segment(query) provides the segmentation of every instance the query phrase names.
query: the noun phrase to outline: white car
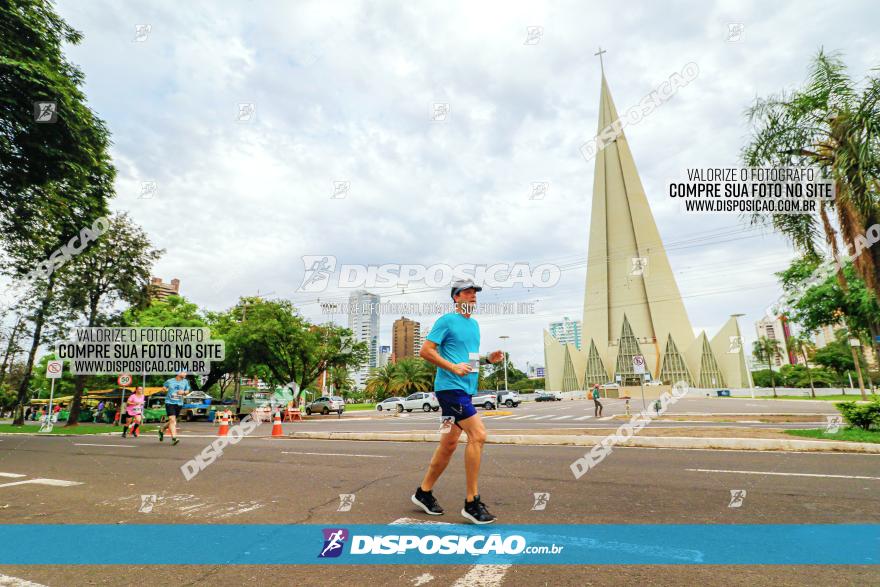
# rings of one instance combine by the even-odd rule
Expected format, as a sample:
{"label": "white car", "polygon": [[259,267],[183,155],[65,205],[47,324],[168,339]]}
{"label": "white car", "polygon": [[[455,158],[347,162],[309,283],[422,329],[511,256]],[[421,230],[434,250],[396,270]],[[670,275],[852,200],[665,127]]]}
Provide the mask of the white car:
{"label": "white car", "polygon": [[420,410],[425,412],[436,411],[440,409],[439,403],[434,393],[430,392],[418,392],[410,395],[405,398],[397,397],[391,397],[384,400],[376,405],[376,410],[380,412],[389,411],[395,411],[399,413],[404,411],[411,412],[415,410]]}
{"label": "white car", "polygon": [[430,392],[418,392],[410,395],[403,400],[403,407],[407,412],[411,412],[416,409],[426,412],[433,411],[438,411],[440,408],[439,403],[434,393]]}
{"label": "white car", "polygon": [[389,397],[384,400],[376,405],[376,410],[380,412],[387,411],[394,411],[401,412],[404,410],[403,403],[403,398],[399,397]]}
{"label": "white car", "polygon": [[479,392],[472,397],[472,404],[476,407],[482,407],[487,410],[495,409],[497,405],[497,394],[494,392]]}

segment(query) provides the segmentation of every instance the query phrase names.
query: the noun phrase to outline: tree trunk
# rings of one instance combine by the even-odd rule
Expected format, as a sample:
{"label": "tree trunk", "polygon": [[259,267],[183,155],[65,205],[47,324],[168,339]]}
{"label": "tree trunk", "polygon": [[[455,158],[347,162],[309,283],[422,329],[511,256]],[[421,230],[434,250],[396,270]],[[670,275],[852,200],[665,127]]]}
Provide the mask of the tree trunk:
{"label": "tree trunk", "polygon": [[23,374],[22,380],[19,386],[18,393],[18,404],[13,423],[14,426],[24,426],[24,406],[29,397],[29,388],[30,378],[34,363],[36,352],[40,345],[42,330],[52,299],[54,293],[55,277],[54,272],[49,275],[46,290],[41,303],[33,317],[34,327],[32,342]]}
{"label": "tree trunk", "polygon": [[20,314],[12,330],[0,370],[0,387],[4,382],[7,374],[7,370],[10,366],[10,357],[14,362],[14,357],[17,353],[16,339],[18,339],[19,329],[24,327],[24,321]]}
{"label": "tree trunk", "polygon": [[858,381],[860,389],[861,396],[863,401],[867,401],[865,389],[858,354],[855,346],[850,346],[852,354],[856,369]]}
{"label": "tree trunk", "polygon": [[[65,427],[73,427],[78,426],[79,420],[79,416],[81,409],[81,402],[86,380],[86,375],[77,375],[75,378],[75,386],[74,395],[71,402],[68,419]],[[90,307],[88,325],[88,327],[94,327],[97,315],[97,303],[92,303]]]}
{"label": "tree trunk", "polygon": [[807,356],[806,349],[802,349],[803,356],[805,361],[805,366],[807,369],[811,392],[811,397],[815,399],[816,395],[812,376],[809,365]]}
{"label": "tree trunk", "polygon": [[[776,398],[777,394],[775,386],[775,378],[773,373],[772,364],[772,358],[768,358],[768,366],[770,370],[771,379],[771,383],[773,390],[773,397]],[[772,354],[768,353],[768,357],[772,356],[770,355]]]}

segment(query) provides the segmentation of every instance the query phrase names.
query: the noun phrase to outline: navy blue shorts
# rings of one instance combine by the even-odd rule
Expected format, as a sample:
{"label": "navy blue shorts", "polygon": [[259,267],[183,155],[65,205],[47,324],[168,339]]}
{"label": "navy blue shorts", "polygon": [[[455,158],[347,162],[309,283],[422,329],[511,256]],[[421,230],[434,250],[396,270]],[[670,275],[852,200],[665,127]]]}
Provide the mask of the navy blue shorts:
{"label": "navy blue shorts", "polygon": [[462,390],[439,390],[441,391],[434,391],[441,409],[441,413],[444,418],[452,417],[452,420],[456,425],[461,421],[471,417],[477,413],[472,403],[472,396]]}

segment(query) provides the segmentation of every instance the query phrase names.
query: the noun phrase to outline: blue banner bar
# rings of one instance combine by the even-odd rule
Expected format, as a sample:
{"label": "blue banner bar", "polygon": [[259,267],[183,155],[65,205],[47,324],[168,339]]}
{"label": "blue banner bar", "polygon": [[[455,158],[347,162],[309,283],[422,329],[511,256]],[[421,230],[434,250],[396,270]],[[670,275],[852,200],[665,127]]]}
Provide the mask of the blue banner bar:
{"label": "blue banner bar", "polygon": [[880,559],[880,525],[747,525],[502,525],[482,526],[451,524],[375,525],[87,525],[20,525],[0,525],[0,564],[150,564],[171,565],[194,564],[516,564],[536,565],[557,564],[658,564],[791,565],[814,564],[837,565],[876,565]]}

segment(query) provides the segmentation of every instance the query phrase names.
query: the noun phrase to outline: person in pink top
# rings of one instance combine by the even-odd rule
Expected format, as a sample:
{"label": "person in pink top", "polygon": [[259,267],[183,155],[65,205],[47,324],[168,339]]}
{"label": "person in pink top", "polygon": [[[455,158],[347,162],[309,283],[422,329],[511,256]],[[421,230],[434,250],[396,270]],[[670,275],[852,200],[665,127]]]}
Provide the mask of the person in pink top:
{"label": "person in pink top", "polygon": [[138,386],[135,391],[128,399],[126,403],[126,411],[128,418],[128,425],[123,428],[122,437],[126,437],[129,427],[133,437],[139,437],[138,431],[142,420],[143,409],[145,401],[144,391],[142,387]]}

